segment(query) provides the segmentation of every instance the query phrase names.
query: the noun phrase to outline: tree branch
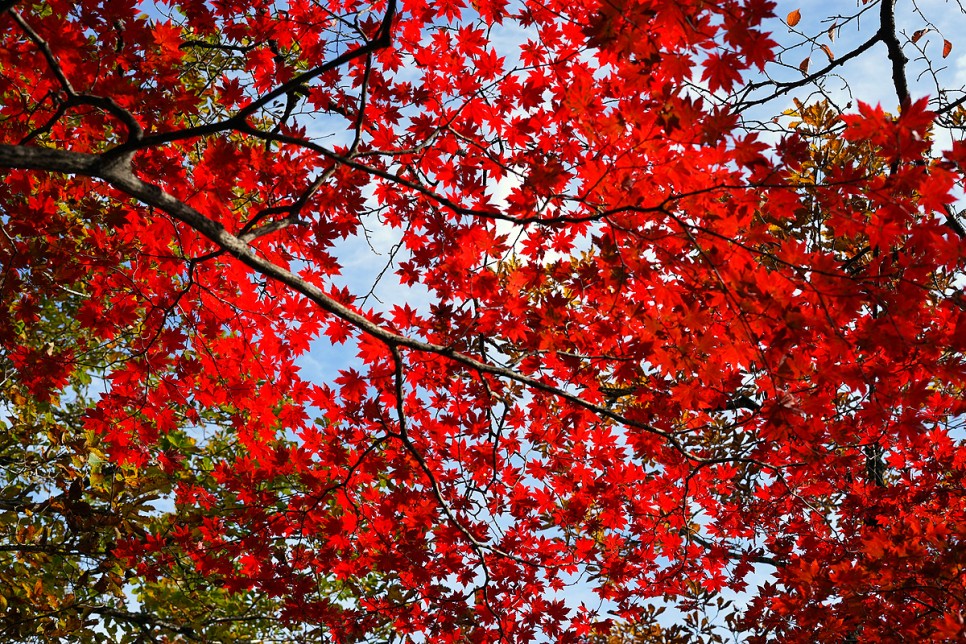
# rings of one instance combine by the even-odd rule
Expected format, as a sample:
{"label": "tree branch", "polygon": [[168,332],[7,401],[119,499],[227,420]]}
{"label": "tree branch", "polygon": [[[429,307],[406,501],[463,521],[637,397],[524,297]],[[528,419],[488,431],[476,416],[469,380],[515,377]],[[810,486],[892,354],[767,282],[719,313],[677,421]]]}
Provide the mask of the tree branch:
{"label": "tree branch", "polygon": [[501,556],[525,565],[537,567],[539,565],[498,548],[480,541],[458,518],[443,495],[440,484],[422,454],[417,448],[409,435],[407,418],[405,412],[403,362],[402,357],[397,347],[393,346],[392,351],[394,366],[394,386],[396,401],[396,409],[401,439],[408,452],[413,457],[428,480],[439,507],[450,522],[468,541],[477,554],[482,565],[486,565],[484,551],[489,550]]}
{"label": "tree branch", "polygon": [[338,68],[360,57],[367,56],[374,52],[387,47],[391,44],[391,28],[396,12],[396,0],[389,0],[386,11],[375,38],[346,52],[332,60],[295,76],[257,99],[230,117],[218,122],[172,131],[144,137],[135,144],[128,144],[119,149],[118,153],[125,153],[136,149],[160,145],[176,141],[205,136],[227,130],[237,129],[246,126],[247,119],[259,110],[277,99],[287,95],[306,85],[312,80],[328,72]]}
{"label": "tree branch", "polygon": [[894,9],[896,0],[881,0],[880,11],[880,27],[877,35],[888,48],[888,56],[892,64],[892,79],[900,105],[904,107],[911,102],[905,71],[905,65],[909,61],[903,52],[896,33],[896,25]]}
{"label": "tree branch", "polygon": [[555,396],[604,418],[660,436],[689,460],[702,463],[702,458],[690,454],[674,435],[645,423],[635,421],[543,381],[497,365],[483,362],[447,346],[426,342],[389,331],[325,294],[321,289],[288,270],[257,255],[249,246],[218,223],[154,185],[141,180],[130,169],[131,153],[119,158],[106,155],[97,155],[33,147],[0,145],[0,167],[28,169],[86,176],[102,179],[113,187],[145,204],[161,210],[197,231],[253,270],[279,282],[308,298],[323,310],[347,322],[363,332],[391,347],[403,347],[448,358],[470,369],[514,381],[536,390]]}
{"label": "tree branch", "polygon": [[84,611],[143,627],[159,629],[175,633],[192,641],[204,641],[203,637],[199,636],[193,627],[176,624],[145,612],[131,612],[105,606],[77,606],[80,610]]}
{"label": "tree branch", "polygon": [[[14,20],[27,36],[41,52],[52,72],[59,82],[68,98],[67,103],[63,110],[59,110],[54,116],[62,115],[71,105],[89,105],[103,110],[112,115],[123,123],[128,131],[128,141],[137,141],[143,137],[143,129],[131,112],[125,109],[112,98],[93,95],[76,91],[54,55],[48,44],[22,17],[17,11],[10,11]],[[40,128],[40,132],[50,127],[56,119],[53,119]],[[28,135],[27,139],[31,138],[36,135],[36,131]]]}
{"label": "tree branch", "polygon": [[764,104],[795,89],[805,86],[826,76],[833,70],[842,66],[847,62],[859,56],[870,49],[877,43],[882,40],[881,31],[875,34],[869,39],[848,53],[836,59],[821,69],[799,80],[791,82],[765,81],[757,83],[752,83],[747,86],[743,95],[747,96],[752,92],[763,87],[772,86],[778,88],[771,94],[763,98],[748,102],[738,101],[734,111],[740,113],[758,105]]}

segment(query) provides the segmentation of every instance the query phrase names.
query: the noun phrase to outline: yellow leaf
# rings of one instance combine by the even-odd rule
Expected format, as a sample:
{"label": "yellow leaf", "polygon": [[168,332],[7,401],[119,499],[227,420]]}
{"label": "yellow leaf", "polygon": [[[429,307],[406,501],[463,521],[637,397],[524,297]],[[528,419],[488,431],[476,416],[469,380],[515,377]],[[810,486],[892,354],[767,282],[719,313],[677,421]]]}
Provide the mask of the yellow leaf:
{"label": "yellow leaf", "polygon": [[791,27],[795,27],[799,23],[801,18],[801,14],[799,9],[795,9],[787,15],[786,22]]}

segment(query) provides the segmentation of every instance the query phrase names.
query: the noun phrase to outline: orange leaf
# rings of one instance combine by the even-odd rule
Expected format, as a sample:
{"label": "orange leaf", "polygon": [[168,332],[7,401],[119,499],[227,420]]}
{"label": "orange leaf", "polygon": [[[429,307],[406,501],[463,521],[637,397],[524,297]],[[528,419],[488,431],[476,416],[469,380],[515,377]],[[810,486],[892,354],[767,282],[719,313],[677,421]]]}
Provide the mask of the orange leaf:
{"label": "orange leaf", "polygon": [[942,57],[945,58],[949,55],[952,49],[952,44],[949,40],[944,40]]}
{"label": "orange leaf", "polygon": [[838,28],[838,24],[833,23],[831,27],[828,29],[827,34],[830,41],[834,41],[835,34],[835,30]]}
{"label": "orange leaf", "polygon": [[912,43],[917,43],[929,30],[928,28],[924,28],[916,31],[913,36],[911,40]]}
{"label": "orange leaf", "polygon": [[820,47],[827,56],[830,62],[834,60],[834,56],[831,50],[828,46],[824,44]]}
{"label": "orange leaf", "polygon": [[803,74],[807,73],[810,61],[810,57],[807,57],[803,60],[802,60],[798,67]]}
{"label": "orange leaf", "polygon": [[791,12],[787,15],[786,22],[790,27],[794,27],[800,22],[801,16],[800,10],[796,9]]}

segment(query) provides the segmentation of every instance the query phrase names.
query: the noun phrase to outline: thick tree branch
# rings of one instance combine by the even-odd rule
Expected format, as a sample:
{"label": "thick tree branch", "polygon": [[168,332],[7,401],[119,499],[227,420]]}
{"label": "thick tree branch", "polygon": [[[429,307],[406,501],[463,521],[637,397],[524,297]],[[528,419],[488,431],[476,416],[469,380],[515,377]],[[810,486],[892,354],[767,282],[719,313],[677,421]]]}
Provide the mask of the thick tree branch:
{"label": "thick tree branch", "polygon": [[896,0],[882,0],[880,7],[880,27],[877,35],[885,44],[888,50],[888,56],[892,65],[892,75],[893,83],[900,105],[905,106],[911,102],[905,70],[905,66],[908,60],[903,51],[897,36],[897,30],[894,11]]}
{"label": "thick tree branch", "polygon": [[959,219],[959,213],[956,212],[952,206],[947,205],[946,208],[947,216],[945,222],[946,225],[950,228],[958,235],[960,239],[966,240],[966,229]]}
{"label": "thick tree branch", "polygon": [[422,341],[389,331],[325,294],[321,289],[288,270],[259,256],[244,242],[217,223],[155,185],[143,181],[130,170],[130,155],[121,158],[23,146],[0,145],[0,167],[28,169],[79,175],[102,179],[113,187],[145,204],[159,209],[196,230],[250,268],[263,275],[279,282],[308,298],[323,310],[342,319],[361,331],[391,347],[401,347],[445,357],[473,370],[514,381],[536,390],[555,396],[604,418],[660,436],[690,460],[700,463],[703,459],[690,454],[672,433],[624,417],[610,410],[543,381],[500,366],[483,362],[446,346]]}

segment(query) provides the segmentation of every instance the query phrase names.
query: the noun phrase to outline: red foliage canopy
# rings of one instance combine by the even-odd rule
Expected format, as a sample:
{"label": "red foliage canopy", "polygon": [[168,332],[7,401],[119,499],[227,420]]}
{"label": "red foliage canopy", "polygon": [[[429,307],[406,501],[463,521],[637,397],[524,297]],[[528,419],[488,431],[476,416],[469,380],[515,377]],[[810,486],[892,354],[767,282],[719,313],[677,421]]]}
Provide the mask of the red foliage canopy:
{"label": "red foliage canopy", "polygon": [[[891,1],[883,2],[875,35],[809,76],[796,61],[790,81],[764,75],[783,52],[767,31],[781,25],[769,0],[609,0],[477,1],[216,0],[19,3],[0,3],[0,191],[0,337],[12,374],[34,398],[55,398],[85,356],[52,340],[42,351],[24,342],[43,302],[71,284],[84,292],[78,322],[100,343],[133,337],[129,358],[105,369],[105,393],[86,415],[86,428],[107,437],[117,462],[180,464],[163,437],[177,427],[203,433],[206,409],[226,414],[245,452],[211,464],[212,475],[238,502],[215,509],[203,491],[183,484],[175,502],[199,507],[198,521],[117,546],[142,575],[159,575],[177,552],[219,584],[287,598],[282,619],[324,625],[335,639],[351,639],[384,626],[445,641],[584,637],[607,626],[593,604],[578,609],[564,601],[576,578],[606,601],[603,607],[633,621],[648,600],[745,588],[753,569],[763,579],[736,622],[752,641],[911,640],[961,636],[963,627],[966,452],[960,427],[966,378],[962,230],[949,207],[963,178],[966,145],[933,145],[934,121],[962,123],[960,101],[910,98],[901,53],[923,37],[900,43]],[[748,115],[767,108],[780,115],[786,99],[879,44],[888,49],[899,111],[865,105],[842,115],[826,100],[795,104],[796,125],[756,133]],[[343,270],[349,246],[376,231],[395,243],[381,280],[397,280],[394,301],[381,306]],[[311,379],[299,361],[314,342],[346,344],[356,356],[333,380]]]}

